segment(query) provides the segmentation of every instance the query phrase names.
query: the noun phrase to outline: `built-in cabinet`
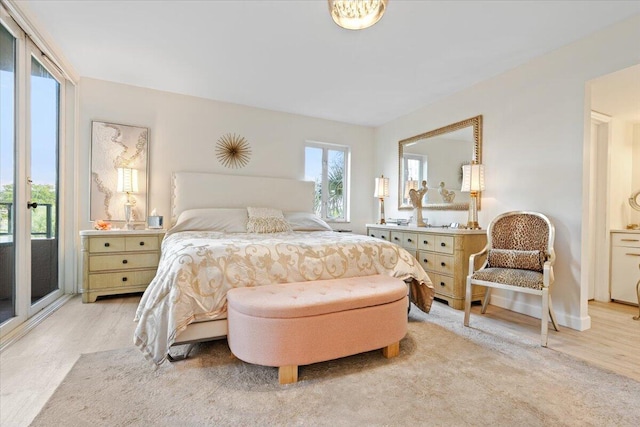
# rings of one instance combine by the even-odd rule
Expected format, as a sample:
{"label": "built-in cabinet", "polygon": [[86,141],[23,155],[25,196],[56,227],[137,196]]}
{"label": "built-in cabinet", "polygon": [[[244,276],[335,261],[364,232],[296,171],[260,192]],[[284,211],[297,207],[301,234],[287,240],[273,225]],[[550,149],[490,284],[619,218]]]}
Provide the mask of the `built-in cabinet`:
{"label": "built-in cabinet", "polygon": [[638,283],[640,283],[640,230],[620,230],[611,232],[611,274],[610,286],[611,288],[611,300],[634,304],[640,304],[640,295],[638,295]]}
{"label": "built-in cabinet", "polygon": [[[486,232],[482,230],[475,230],[440,228],[407,227],[387,225],[367,224],[367,235],[398,244],[415,256],[427,273],[433,284],[437,298],[446,302],[452,307],[460,310],[464,308],[466,281],[468,270],[469,256],[482,250],[486,244]],[[472,296],[473,301],[481,300],[484,295],[484,287],[474,286]],[[485,259],[477,259],[476,269],[480,267]]]}

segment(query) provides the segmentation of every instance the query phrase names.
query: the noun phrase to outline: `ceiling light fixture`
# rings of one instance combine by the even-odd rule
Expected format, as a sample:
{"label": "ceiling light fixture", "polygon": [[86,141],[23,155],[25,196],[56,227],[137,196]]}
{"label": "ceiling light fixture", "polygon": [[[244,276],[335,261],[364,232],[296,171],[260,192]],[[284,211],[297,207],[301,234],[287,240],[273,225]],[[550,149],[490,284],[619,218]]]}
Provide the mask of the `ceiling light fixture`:
{"label": "ceiling light fixture", "polygon": [[382,17],[385,11],[388,0],[328,0],[330,13],[335,23],[341,27],[352,30],[357,30],[367,28],[378,22]]}

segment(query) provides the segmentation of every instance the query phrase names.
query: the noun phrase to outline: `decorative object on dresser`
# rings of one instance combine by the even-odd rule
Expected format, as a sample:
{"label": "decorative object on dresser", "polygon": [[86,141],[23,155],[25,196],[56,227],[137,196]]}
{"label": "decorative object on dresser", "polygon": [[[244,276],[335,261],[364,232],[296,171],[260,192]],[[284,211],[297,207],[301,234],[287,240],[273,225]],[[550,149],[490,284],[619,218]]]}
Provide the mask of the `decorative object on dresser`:
{"label": "decorative object on dresser", "polygon": [[[491,289],[496,288],[541,296],[541,346],[546,347],[548,340],[548,323],[550,319],[555,330],[558,331],[558,324],[553,310],[550,292],[550,287],[554,282],[553,267],[555,260],[554,242],[555,230],[553,225],[545,215],[536,212],[514,211],[501,214],[492,220],[487,231],[487,244],[482,251],[471,255],[469,261],[469,274],[467,278],[466,289],[467,298],[472,295],[472,285],[486,286],[486,291],[481,312],[485,313],[490,296]],[[469,326],[471,300],[467,299],[465,303],[464,325]],[[480,269],[475,268],[475,257],[486,256],[487,260]]]}
{"label": "decorative object on dresser", "polygon": [[[433,187],[436,183],[445,182],[451,187],[456,187],[462,184],[461,165],[472,163],[482,164],[482,115],[474,117],[411,137],[399,141],[398,172],[398,210],[408,210],[413,208],[409,195],[409,190],[414,181],[420,182],[425,179]],[[427,191],[423,200],[423,208],[429,210],[468,210],[470,196],[466,193],[457,194],[452,202],[444,201],[437,185]],[[481,197],[478,193],[478,210],[480,208]]]}
{"label": "decorative object on dresser", "polygon": [[439,188],[438,191],[442,198],[444,203],[451,203],[454,201],[455,197],[455,192],[451,190],[446,189],[445,186],[445,182],[440,182]]}
{"label": "decorative object on dresser", "polygon": [[221,136],[216,145],[216,156],[219,162],[224,166],[230,168],[242,168],[249,162],[251,153],[250,146],[247,140],[243,137],[239,135],[229,133]]}
{"label": "decorative object on dresser", "polygon": [[[630,206],[635,210],[640,211],[640,190],[639,190],[631,194],[628,200]],[[627,229],[630,229],[635,230],[640,229],[640,224],[633,223],[627,225]]]}
{"label": "decorative object on dresser", "polygon": [[478,223],[477,210],[477,202],[478,194],[485,189],[484,174],[484,166],[476,163],[462,166],[463,176],[463,180],[461,188],[461,192],[470,192],[470,196],[468,216],[467,228],[472,229],[479,229],[481,228]]}
{"label": "decorative object on dresser", "polygon": [[380,211],[379,224],[385,224],[384,202],[384,198],[389,196],[389,178],[385,178],[382,174],[380,178],[375,178],[375,184],[374,197],[378,198],[379,200]]}
{"label": "decorative object on dresser", "polygon": [[95,302],[98,296],[121,294],[144,291],[155,275],[159,261],[161,241],[164,235],[164,230],[123,230],[105,231],[85,230],[80,232],[81,240],[83,271],[82,289],[83,303]]}
{"label": "decorative object on dresser", "polygon": [[611,299],[615,301],[633,304],[637,303],[639,307],[639,312],[638,316],[633,316],[634,320],[640,320],[640,230],[616,230],[611,232],[611,279],[610,283],[611,295]]}
{"label": "decorative object on dresser", "polygon": [[117,192],[126,194],[126,201],[124,205],[125,219],[125,230],[133,230],[131,222],[132,218],[132,208],[135,206],[136,202],[135,198],[132,198],[131,194],[139,192],[138,177],[138,170],[131,168],[117,168],[118,177]]}
{"label": "decorative object on dresser", "polygon": [[423,219],[422,207],[423,198],[425,194],[428,190],[427,181],[423,180],[421,184],[421,188],[419,190],[413,189],[409,189],[409,195],[412,205],[414,209],[416,221],[416,226],[421,227],[427,226]]}
{"label": "decorative object on dresser", "polygon": [[367,28],[378,22],[382,17],[386,9],[387,0],[328,0],[329,10],[333,20],[337,25],[343,28],[351,30],[358,30]]}
{"label": "decorative object on dresser", "polygon": [[[145,221],[147,214],[148,166],[149,132],[148,128],[111,123],[92,121],[91,163],[90,220],[104,219],[110,221],[126,221],[126,212],[130,212],[131,221]],[[128,192],[124,189],[125,181],[120,181],[120,178],[134,178],[133,173],[137,174],[138,192],[145,197],[137,197],[134,205],[129,197],[114,197],[117,191]],[[129,209],[125,208],[127,203],[132,203]],[[130,174],[124,177],[124,173]],[[132,184],[131,180],[127,181]]]}
{"label": "decorative object on dresser", "polygon": [[[470,230],[439,227],[432,227],[428,228],[411,226],[384,226],[373,224],[367,224],[367,232],[369,236],[393,242],[401,246],[417,259],[430,278],[435,288],[435,298],[445,301],[454,309],[460,310],[464,308],[466,282],[469,256],[473,253],[481,250],[486,245],[486,236],[484,230]],[[480,301],[485,293],[482,287],[474,286],[471,301]],[[476,259],[476,267],[481,265],[482,259]]]}

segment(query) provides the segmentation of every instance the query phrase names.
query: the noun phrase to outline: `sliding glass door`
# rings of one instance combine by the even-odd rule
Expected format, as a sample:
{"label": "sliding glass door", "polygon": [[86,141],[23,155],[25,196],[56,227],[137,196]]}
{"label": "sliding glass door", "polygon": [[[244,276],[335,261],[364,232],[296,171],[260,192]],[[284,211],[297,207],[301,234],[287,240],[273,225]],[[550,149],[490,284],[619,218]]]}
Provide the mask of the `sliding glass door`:
{"label": "sliding glass door", "polygon": [[16,300],[15,283],[16,238],[15,233],[15,199],[14,195],[15,181],[15,146],[16,98],[15,90],[17,85],[16,72],[17,65],[16,46],[16,38],[4,26],[0,26],[0,324],[14,317],[16,312],[15,305]]}
{"label": "sliding glass door", "polygon": [[0,27],[0,254],[0,331],[2,335],[24,321],[62,295],[59,263],[59,176],[60,142],[62,138],[62,113],[64,105],[64,78],[4,12]]}

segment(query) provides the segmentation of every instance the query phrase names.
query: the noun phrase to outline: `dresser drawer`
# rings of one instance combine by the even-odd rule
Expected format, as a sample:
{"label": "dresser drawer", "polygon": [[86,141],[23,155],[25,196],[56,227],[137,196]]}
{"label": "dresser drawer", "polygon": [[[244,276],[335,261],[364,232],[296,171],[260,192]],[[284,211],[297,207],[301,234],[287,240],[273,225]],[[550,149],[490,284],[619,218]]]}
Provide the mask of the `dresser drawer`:
{"label": "dresser drawer", "polygon": [[119,252],[125,250],[125,237],[91,237],[89,240],[89,252],[94,253],[102,253]]}
{"label": "dresser drawer", "polygon": [[403,245],[404,237],[402,232],[396,231],[391,231],[390,234],[390,240],[391,242],[401,246]]}
{"label": "dresser drawer", "polygon": [[422,234],[418,236],[418,249],[420,250],[435,251],[436,241],[436,236],[434,235],[426,234]]}
{"label": "dresser drawer", "polygon": [[120,270],[142,268],[157,268],[159,257],[159,253],[146,253],[144,254],[129,254],[107,255],[95,255],[89,257],[89,271]]}
{"label": "dresser drawer", "polygon": [[127,271],[116,273],[106,273],[90,274],[88,281],[90,290],[121,287],[129,287],[147,285],[152,281],[157,271],[156,270],[134,271]]}
{"label": "dresser drawer", "polygon": [[158,249],[158,238],[155,236],[133,236],[125,238],[125,251],[150,251]]}
{"label": "dresser drawer", "polygon": [[416,233],[405,233],[407,232],[403,233],[403,246],[408,249],[412,250],[416,250],[417,248],[418,236]]}
{"label": "dresser drawer", "polygon": [[640,248],[640,234],[630,233],[612,233],[612,240],[611,242],[612,246],[620,246],[636,248]]}
{"label": "dresser drawer", "polygon": [[435,266],[438,273],[450,275],[454,275],[454,257],[445,255],[436,255]]}
{"label": "dresser drawer", "polygon": [[441,253],[454,254],[454,237],[450,236],[444,236],[438,235],[440,236],[436,236],[436,240],[435,251]]}
{"label": "dresser drawer", "polygon": [[436,254],[424,251],[418,251],[418,257],[419,261],[423,268],[428,271],[436,271]]}
{"label": "dresser drawer", "polygon": [[383,239],[381,240],[391,241],[390,238],[390,231],[383,230],[377,229],[369,229],[369,236],[376,238]]}
{"label": "dresser drawer", "polygon": [[453,277],[436,274],[431,275],[433,281],[433,285],[436,293],[440,293],[449,296],[454,296],[454,281]]}

